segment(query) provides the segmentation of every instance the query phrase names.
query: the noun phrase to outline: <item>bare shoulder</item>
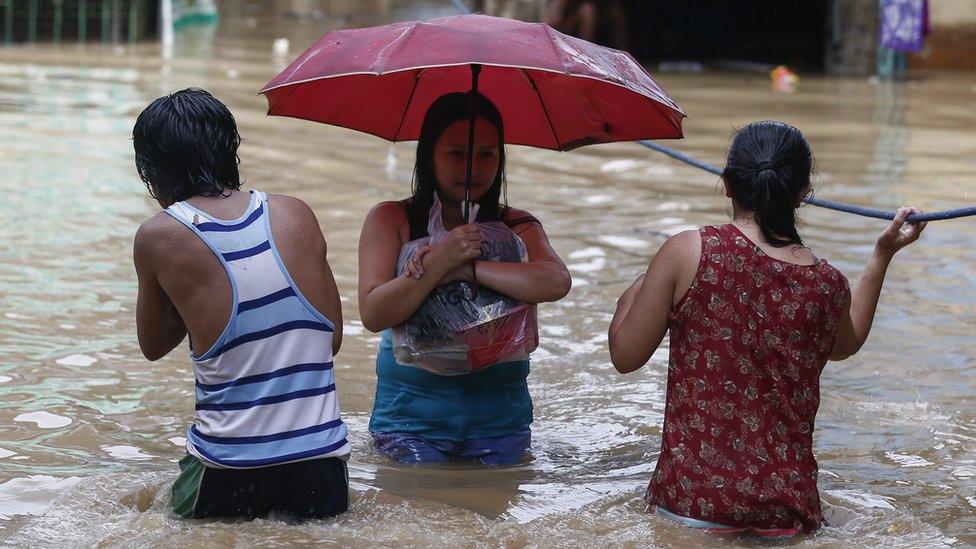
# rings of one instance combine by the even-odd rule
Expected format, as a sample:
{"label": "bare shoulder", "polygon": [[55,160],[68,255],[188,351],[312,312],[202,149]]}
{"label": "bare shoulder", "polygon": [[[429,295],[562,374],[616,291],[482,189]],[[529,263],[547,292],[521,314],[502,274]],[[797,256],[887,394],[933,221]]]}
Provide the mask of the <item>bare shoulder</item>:
{"label": "bare shoulder", "polygon": [[293,220],[317,222],[314,212],[308,204],[301,199],[287,195],[271,194],[267,195],[269,207],[273,204],[275,209],[286,215]]}
{"label": "bare shoulder", "polygon": [[692,252],[696,253],[700,252],[701,240],[699,230],[695,229],[691,229],[680,232],[668,238],[662,248],[663,249],[666,247],[678,253]]}
{"label": "bare shoulder", "polygon": [[539,221],[531,213],[525,210],[520,209],[512,207],[507,207],[505,210],[505,217],[506,221],[515,221],[525,219]]}
{"label": "bare shoulder", "polygon": [[173,218],[167,213],[160,211],[142,223],[136,231],[133,244],[133,253],[137,266],[146,265],[152,258],[162,254],[167,253],[168,249],[179,243],[181,238],[187,233],[180,222]]}
{"label": "bare shoulder", "polygon": [[698,260],[700,255],[701,245],[701,241],[698,230],[685,230],[669,237],[664,243],[656,255],[674,264],[684,267],[692,266],[697,267]]}
{"label": "bare shoulder", "polygon": [[400,201],[384,201],[373,206],[368,213],[366,217],[395,218],[406,219],[406,210],[403,203]]}
{"label": "bare shoulder", "polygon": [[511,207],[507,207],[505,211],[505,222],[514,224],[509,226],[518,234],[532,227],[536,227],[544,233],[545,232],[540,221],[532,214],[528,211]]}
{"label": "bare shoulder", "polygon": [[134,239],[134,243],[136,247],[146,249],[165,244],[167,240],[171,240],[174,235],[179,235],[184,231],[181,223],[163,211],[160,211],[142,223],[137,230]]}
{"label": "bare shoulder", "polygon": [[382,227],[388,229],[398,230],[408,222],[406,210],[402,202],[398,201],[385,201],[374,205],[367,214],[365,221],[367,225]]}

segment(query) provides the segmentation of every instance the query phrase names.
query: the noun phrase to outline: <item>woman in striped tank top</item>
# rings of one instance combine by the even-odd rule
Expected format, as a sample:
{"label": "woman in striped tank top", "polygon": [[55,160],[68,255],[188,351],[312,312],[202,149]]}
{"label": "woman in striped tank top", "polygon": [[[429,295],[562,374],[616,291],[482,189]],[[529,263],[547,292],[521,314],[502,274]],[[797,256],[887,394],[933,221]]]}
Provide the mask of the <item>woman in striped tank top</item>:
{"label": "woman in striped tank top", "polygon": [[[501,203],[505,182],[505,157],[503,123],[497,108],[482,94],[451,93],[438,98],[426,113],[417,147],[413,195],[403,201],[378,203],[367,215],[359,244],[359,306],[363,326],[374,332],[383,332],[376,363],[377,389],[370,425],[376,450],[401,462],[443,462],[473,459],[492,466],[518,462],[529,445],[532,407],[526,380],[529,369],[528,360],[498,364],[467,375],[441,376],[396,363],[392,351],[390,328],[409,319],[436,285],[456,280],[472,281],[523,302],[536,303],[560,300],[569,291],[571,282],[568,270],[550,245],[542,224],[528,213]],[[465,196],[469,119],[476,116],[472,170],[471,198],[479,204],[477,221],[503,221],[525,242],[529,258],[527,263],[505,263],[475,260],[481,253],[481,237],[477,224],[463,224],[460,204]],[[408,276],[397,276],[396,265],[402,244],[427,235],[428,215],[436,193],[443,207],[443,223],[449,234],[414,261]]]}
{"label": "woman in striped tank top", "polygon": [[809,191],[813,154],[799,130],[783,123],[764,121],[745,126],[734,137],[722,179],[733,206],[732,223],[676,234],[663,244],[644,274],[621,296],[610,329],[610,351],[613,364],[622,374],[637,370],[647,362],[669,330],[670,344],[666,402],[661,451],[646,497],[649,510],[696,527],[723,533],[751,532],[763,536],[779,537],[814,531],[822,521],[811,435],[819,403],[819,377],[827,360],[842,360],[858,352],[869,334],[888,264],[899,249],[917,240],[925,224],[906,224],[905,218],[917,209],[903,208],[878,239],[875,249],[852,293],[845,276],[806,247],[796,229],[795,210]]}
{"label": "woman in striped tank top", "polygon": [[347,510],[348,498],[346,459],[351,451],[340,416],[332,360],[340,345],[342,320],[338,293],[326,257],[326,243],[311,208],[296,198],[240,190],[237,151],[240,140],[232,114],[221,103],[204,90],[188,89],[157,99],[139,115],[133,131],[137,169],[152,195],[164,209],[141,225],[134,241],[134,257],[138,278],[137,327],[140,346],[149,361],[164,357],[189,335],[196,389],[194,422],[187,432],[186,457],[180,461],[181,473],[173,487],[173,510],[183,517],[241,516],[250,518],[276,512],[302,517],[333,516]]}

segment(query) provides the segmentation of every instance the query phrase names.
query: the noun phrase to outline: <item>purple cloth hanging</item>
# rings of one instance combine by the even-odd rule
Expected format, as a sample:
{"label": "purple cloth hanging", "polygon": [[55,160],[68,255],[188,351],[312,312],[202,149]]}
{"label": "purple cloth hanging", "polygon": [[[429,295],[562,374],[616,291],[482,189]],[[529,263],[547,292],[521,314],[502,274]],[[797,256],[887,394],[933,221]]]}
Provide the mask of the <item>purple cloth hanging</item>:
{"label": "purple cloth hanging", "polygon": [[880,42],[883,47],[904,52],[918,52],[924,47],[924,37],[930,33],[930,26],[928,8],[928,0],[881,0],[881,23]]}

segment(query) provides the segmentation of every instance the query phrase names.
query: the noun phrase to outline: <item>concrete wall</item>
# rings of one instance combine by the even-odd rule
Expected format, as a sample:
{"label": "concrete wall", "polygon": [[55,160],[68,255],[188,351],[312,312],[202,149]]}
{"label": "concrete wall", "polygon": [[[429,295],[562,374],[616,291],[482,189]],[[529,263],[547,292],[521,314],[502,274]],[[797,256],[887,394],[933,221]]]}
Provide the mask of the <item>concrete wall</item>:
{"label": "concrete wall", "polygon": [[959,25],[976,24],[976,1],[970,0],[929,0],[930,14],[930,20],[934,26],[950,26]]}
{"label": "concrete wall", "polygon": [[932,32],[927,38],[925,48],[920,53],[909,55],[909,66],[913,69],[942,69],[971,71],[976,70],[976,0],[930,0],[930,17]]}
{"label": "concrete wall", "polygon": [[876,56],[879,27],[879,0],[832,0],[828,4],[825,39],[825,72],[832,75],[865,76],[874,74],[876,69]]}

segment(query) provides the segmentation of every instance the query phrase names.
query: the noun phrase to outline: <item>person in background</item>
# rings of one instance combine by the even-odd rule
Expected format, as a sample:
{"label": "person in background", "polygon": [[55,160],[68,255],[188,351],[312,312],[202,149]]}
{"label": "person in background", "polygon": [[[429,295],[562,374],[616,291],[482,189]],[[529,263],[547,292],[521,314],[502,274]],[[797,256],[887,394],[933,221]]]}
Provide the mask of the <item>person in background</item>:
{"label": "person in background", "polygon": [[544,22],[561,32],[592,42],[601,44],[625,51],[631,46],[626,12],[619,2],[614,0],[551,0],[544,9]]}

